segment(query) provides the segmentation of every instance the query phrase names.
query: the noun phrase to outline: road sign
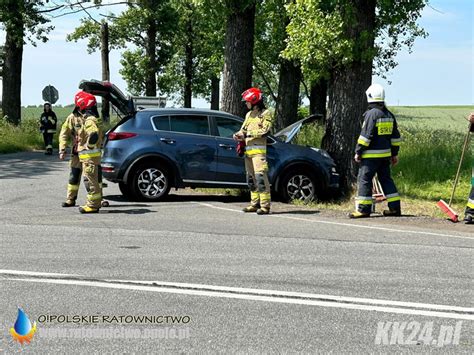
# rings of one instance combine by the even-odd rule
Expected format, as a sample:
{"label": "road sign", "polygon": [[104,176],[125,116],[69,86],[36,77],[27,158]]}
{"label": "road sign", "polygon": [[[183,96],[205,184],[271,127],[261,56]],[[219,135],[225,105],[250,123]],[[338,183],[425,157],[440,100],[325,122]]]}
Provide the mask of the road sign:
{"label": "road sign", "polygon": [[49,85],[45,87],[42,92],[42,96],[43,100],[50,102],[51,104],[55,104],[58,100],[59,99],[59,95],[58,91],[54,86],[50,85]]}

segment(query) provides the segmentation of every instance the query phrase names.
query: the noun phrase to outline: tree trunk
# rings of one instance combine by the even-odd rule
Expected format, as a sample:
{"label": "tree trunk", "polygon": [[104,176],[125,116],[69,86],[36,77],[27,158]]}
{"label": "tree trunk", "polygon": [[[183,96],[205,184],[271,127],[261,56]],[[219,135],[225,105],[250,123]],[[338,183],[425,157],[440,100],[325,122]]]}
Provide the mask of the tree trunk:
{"label": "tree trunk", "polygon": [[326,116],[326,110],[327,88],[327,84],[328,84],[326,79],[321,79],[311,84],[310,93],[310,113],[311,115],[315,114],[319,114],[323,115],[323,121]]}
{"label": "tree trunk", "polygon": [[[7,120],[17,126],[21,121],[21,88],[22,66],[23,46],[24,24],[21,16],[17,16],[6,29],[6,39],[4,49],[4,61],[2,85],[2,111],[4,116],[7,116]],[[19,4],[12,0],[11,7],[7,10],[13,13],[20,13]]]}
{"label": "tree trunk", "polygon": [[192,94],[193,74],[194,70],[193,65],[193,29],[192,20],[190,17],[187,21],[187,32],[186,30],[187,39],[185,47],[185,65],[184,70],[185,74],[184,93],[184,108],[192,108]]}
{"label": "tree trunk", "polygon": [[[330,83],[329,106],[328,118],[326,124],[326,132],[323,142],[323,146],[335,160],[341,179],[340,183],[342,191],[347,197],[352,190],[357,174],[358,167],[353,159],[356,142],[360,132],[362,115],[367,106],[364,93],[371,82],[373,58],[368,55],[373,48],[374,44],[375,12],[376,0],[353,0],[354,12],[342,13],[345,20],[347,38],[356,41],[356,46],[354,50],[355,58],[353,62],[344,66],[333,73]],[[371,34],[362,37],[362,33]]]}
{"label": "tree trunk", "polygon": [[[157,77],[156,79],[157,65],[156,43],[157,37],[157,25],[155,20],[152,15],[148,20],[147,36],[146,51],[147,61],[147,65],[145,83],[145,95],[148,96],[156,97],[157,93]],[[151,12],[155,7],[155,1],[152,1],[150,8]]]}
{"label": "tree trunk", "polygon": [[220,81],[218,76],[215,76],[211,78],[211,110],[219,110],[219,106],[220,86],[219,88]]}
{"label": "tree trunk", "polygon": [[275,129],[278,130],[283,128],[297,121],[298,108],[299,104],[299,92],[301,76],[301,68],[292,61],[286,60],[282,60],[280,70],[278,92],[278,100],[276,106],[276,120]]}
{"label": "tree trunk", "polygon": [[[101,25],[101,50],[102,72],[102,81],[110,81],[109,53],[109,34],[108,23],[104,21]],[[101,107],[102,118],[104,122],[110,122],[110,105],[108,100],[103,98],[102,101],[102,109]]]}
{"label": "tree trunk", "polygon": [[223,79],[223,86],[221,106],[222,110],[238,116],[243,117],[247,110],[241,99],[241,93],[252,86],[252,70],[254,41],[255,19],[255,2],[243,9],[241,8],[240,1],[234,0],[234,10],[228,15],[227,20],[225,44]]}

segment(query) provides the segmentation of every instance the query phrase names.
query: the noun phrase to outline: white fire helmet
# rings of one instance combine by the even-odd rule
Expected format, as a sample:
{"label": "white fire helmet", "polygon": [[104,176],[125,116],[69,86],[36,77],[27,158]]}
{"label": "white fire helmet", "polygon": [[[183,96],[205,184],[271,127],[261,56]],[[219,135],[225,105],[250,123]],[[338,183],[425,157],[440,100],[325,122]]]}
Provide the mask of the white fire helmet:
{"label": "white fire helmet", "polygon": [[368,103],[380,102],[384,102],[385,98],[385,94],[384,89],[380,84],[373,84],[367,89],[366,94]]}

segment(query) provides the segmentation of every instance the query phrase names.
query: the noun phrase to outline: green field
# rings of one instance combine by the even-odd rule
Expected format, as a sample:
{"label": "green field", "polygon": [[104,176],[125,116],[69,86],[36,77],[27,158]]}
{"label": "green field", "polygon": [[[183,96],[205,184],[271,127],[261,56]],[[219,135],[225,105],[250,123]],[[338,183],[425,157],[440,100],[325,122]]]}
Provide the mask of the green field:
{"label": "green field", "polygon": [[398,106],[390,108],[393,113],[395,114],[400,125],[405,128],[429,129],[438,130],[445,130],[457,132],[465,132],[468,124],[467,118],[470,112],[474,112],[474,106],[430,106],[426,107],[414,106],[407,107],[403,106]]}
{"label": "green field", "polygon": [[[455,106],[451,107],[397,107],[393,110],[398,118],[401,133],[404,139],[400,154],[400,164],[394,170],[400,189],[406,195],[413,197],[435,200],[442,196],[446,198],[454,180],[455,173],[459,162],[463,144],[469,125],[467,118],[470,112],[474,112],[474,106]],[[464,203],[470,187],[471,168],[473,163],[473,153],[472,144],[470,144],[463,163],[460,183],[455,201]]]}
{"label": "green field", "polygon": [[[39,149],[44,149],[43,138],[39,129],[39,119],[43,110],[43,106],[30,106],[26,107],[22,107],[22,121],[20,126],[16,127],[6,123],[3,119],[0,119],[0,154],[5,153],[9,153]],[[62,123],[65,119],[73,110],[74,105],[63,107],[54,105],[53,110],[56,114],[58,119],[58,134]],[[53,143],[54,148],[58,148],[58,140],[56,134]],[[117,120],[117,116],[112,116],[111,121],[113,122]]]}
{"label": "green field", "polygon": [[[467,117],[470,112],[474,112],[474,106],[432,106],[428,107],[391,107],[397,118],[399,127],[404,141],[401,147],[399,165],[393,169],[393,176],[400,191],[404,198],[404,210],[410,213],[443,216],[438,211],[435,204],[440,198],[449,199],[458,163],[460,158],[462,146],[468,127]],[[39,131],[39,117],[42,111],[42,107],[27,107],[22,110],[23,119],[20,127],[14,127],[0,120],[0,153],[5,153],[43,148],[42,137]],[[473,150],[471,142],[464,160],[460,182],[455,195],[454,206],[458,211],[462,211],[465,205],[470,186],[471,169],[474,157]],[[319,147],[324,132],[322,127],[313,125],[305,128],[298,137],[297,143]],[[72,110],[72,106],[54,108],[60,123]],[[354,203],[349,201],[332,205],[323,205],[330,208],[351,209]],[[57,137],[54,142],[57,148]]]}
{"label": "green field", "polygon": [[[27,107],[22,107],[22,120],[39,120],[40,115],[43,111],[43,106],[29,106]],[[53,106],[53,110],[56,114],[59,120],[63,121],[73,110],[74,106],[70,105],[65,107],[59,106]]]}

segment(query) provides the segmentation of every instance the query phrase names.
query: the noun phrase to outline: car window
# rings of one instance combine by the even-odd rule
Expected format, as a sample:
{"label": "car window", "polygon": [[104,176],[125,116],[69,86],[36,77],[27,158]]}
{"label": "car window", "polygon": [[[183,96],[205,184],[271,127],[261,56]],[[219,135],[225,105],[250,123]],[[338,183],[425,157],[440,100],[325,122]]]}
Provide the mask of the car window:
{"label": "car window", "polygon": [[215,117],[215,120],[219,136],[228,138],[232,138],[233,134],[238,131],[239,131],[242,125],[242,122],[232,119],[221,117]]}
{"label": "car window", "polygon": [[189,115],[179,115],[175,116],[170,116],[170,130],[175,132],[190,133],[204,135],[209,135],[209,125],[207,116]]}
{"label": "car window", "polygon": [[154,118],[153,116],[153,121],[154,125],[157,130],[168,131],[170,130],[170,121],[169,116],[155,116]]}

